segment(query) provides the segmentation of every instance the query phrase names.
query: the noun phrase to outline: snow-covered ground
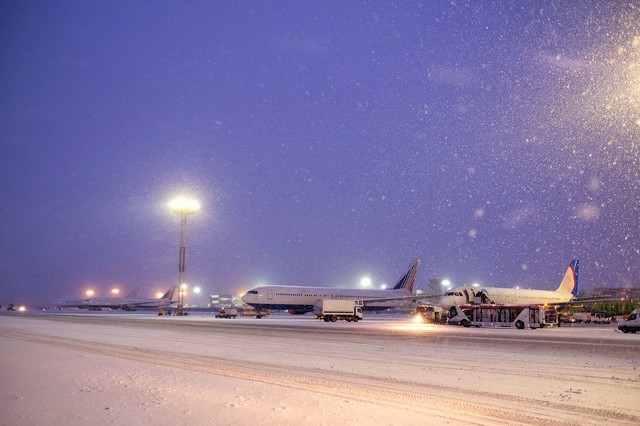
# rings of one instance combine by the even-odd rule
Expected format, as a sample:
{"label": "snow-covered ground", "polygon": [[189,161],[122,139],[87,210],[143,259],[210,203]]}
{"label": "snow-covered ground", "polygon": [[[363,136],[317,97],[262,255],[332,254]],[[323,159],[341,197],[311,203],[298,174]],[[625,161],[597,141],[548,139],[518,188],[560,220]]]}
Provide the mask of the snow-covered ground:
{"label": "snow-covered ground", "polygon": [[233,320],[214,319],[210,314],[176,318],[136,314],[24,315],[0,314],[0,384],[0,424],[45,425],[125,424],[244,425],[307,425],[544,424],[640,424],[640,335],[624,335],[611,326],[578,327],[538,330],[482,329],[416,324],[404,316],[368,316],[360,323],[326,323],[306,317],[240,318]]}

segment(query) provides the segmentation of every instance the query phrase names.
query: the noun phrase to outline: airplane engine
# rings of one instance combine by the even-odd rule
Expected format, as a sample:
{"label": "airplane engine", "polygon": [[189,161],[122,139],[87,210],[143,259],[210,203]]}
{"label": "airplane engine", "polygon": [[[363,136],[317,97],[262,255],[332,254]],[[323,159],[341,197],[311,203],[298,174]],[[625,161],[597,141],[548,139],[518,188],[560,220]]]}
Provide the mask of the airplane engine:
{"label": "airplane engine", "polygon": [[309,310],[299,309],[289,309],[288,312],[289,314],[296,315],[301,315],[306,313],[310,311]]}

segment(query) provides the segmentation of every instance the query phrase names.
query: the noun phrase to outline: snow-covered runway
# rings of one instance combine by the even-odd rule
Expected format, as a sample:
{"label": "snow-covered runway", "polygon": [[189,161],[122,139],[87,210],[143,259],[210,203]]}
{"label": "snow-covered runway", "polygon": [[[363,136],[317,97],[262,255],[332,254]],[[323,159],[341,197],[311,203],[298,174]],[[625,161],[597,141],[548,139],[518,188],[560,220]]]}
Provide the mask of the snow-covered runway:
{"label": "snow-covered runway", "polygon": [[265,425],[302,424],[325,425],[348,424],[603,424],[640,424],[640,335],[623,335],[610,326],[564,328],[540,330],[475,329],[417,324],[402,316],[368,316],[362,323],[326,323],[306,317],[215,319],[211,316],[165,317],[146,315],[83,314],[79,315],[40,314],[28,316],[0,315],[2,386],[0,392],[0,424],[170,424]]}

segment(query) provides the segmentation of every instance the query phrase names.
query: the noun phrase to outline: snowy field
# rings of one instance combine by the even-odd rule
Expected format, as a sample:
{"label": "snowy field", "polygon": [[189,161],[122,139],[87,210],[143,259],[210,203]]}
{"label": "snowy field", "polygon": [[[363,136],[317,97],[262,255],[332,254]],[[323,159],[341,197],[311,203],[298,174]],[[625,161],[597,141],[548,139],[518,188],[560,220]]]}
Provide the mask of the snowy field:
{"label": "snowy field", "polygon": [[540,330],[483,329],[415,324],[406,316],[369,315],[360,323],[326,323],[307,317],[288,316],[223,320],[205,314],[186,317],[159,317],[152,314],[33,314],[3,313],[0,317],[1,372],[0,425],[174,424],[193,425],[349,425],[514,424],[559,425],[640,424],[640,335],[624,335],[611,326],[568,327]]}

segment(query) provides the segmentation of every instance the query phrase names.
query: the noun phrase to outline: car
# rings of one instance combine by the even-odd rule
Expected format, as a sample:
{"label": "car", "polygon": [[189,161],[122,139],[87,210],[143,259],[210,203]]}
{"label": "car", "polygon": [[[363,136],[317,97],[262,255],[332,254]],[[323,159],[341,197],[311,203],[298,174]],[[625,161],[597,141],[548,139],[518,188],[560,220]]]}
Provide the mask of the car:
{"label": "car", "polygon": [[618,325],[618,329],[624,333],[635,333],[640,331],[640,309],[636,309],[629,315],[627,319],[619,322]]}

